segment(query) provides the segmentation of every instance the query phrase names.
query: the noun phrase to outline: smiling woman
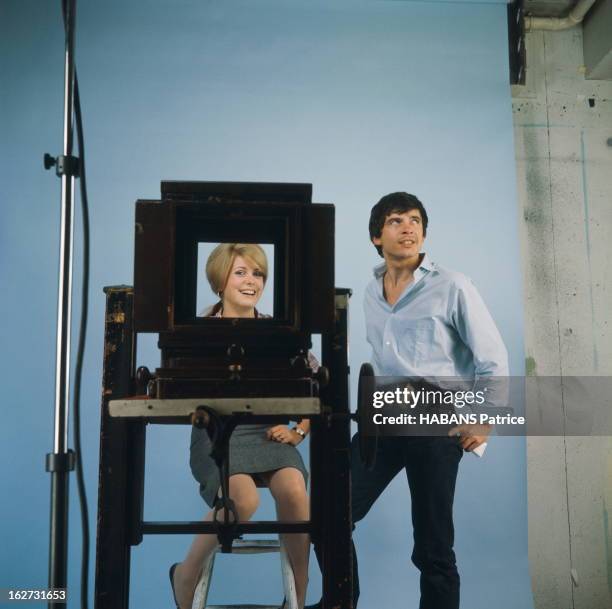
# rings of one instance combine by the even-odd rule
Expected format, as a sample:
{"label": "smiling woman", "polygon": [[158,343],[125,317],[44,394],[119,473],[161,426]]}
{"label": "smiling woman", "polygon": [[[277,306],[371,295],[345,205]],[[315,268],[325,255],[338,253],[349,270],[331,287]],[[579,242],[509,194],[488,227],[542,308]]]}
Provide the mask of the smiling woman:
{"label": "smiling woman", "polygon": [[[258,507],[259,499],[256,486],[267,486],[275,500],[278,515],[281,520],[294,521],[309,520],[309,506],[306,486],[308,475],[304,462],[296,447],[308,434],[310,427],[309,419],[303,419],[291,429],[288,425],[248,424],[237,425],[231,436],[229,466],[229,492],[239,520],[248,521]],[[208,282],[213,292],[219,296],[219,302],[203,311],[202,316],[221,318],[246,318],[269,317],[258,312],[256,306],[262,296],[268,275],[268,261],[264,249],[256,244],[222,243],[217,245],[208,256],[205,269]],[[195,589],[204,561],[217,547],[217,538],[213,535],[196,535],[184,560],[171,566],[170,581],[177,609],[191,608]],[[194,477],[200,485],[200,493],[207,504],[213,509],[219,496],[220,476],[218,468],[211,455],[212,446],[207,431],[193,426],[190,447],[190,466]],[[298,608],[304,607],[308,574],[309,539],[307,534],[282,535],[294,576]],[[208,522],[214,518],[214,509],[204,517]],[[319,365],[311,358],[313,367]]]}
{"label": "smiling woman", "polygon": [[264,284],[264,274],[257,264],[241,256],[236,256],[222,295],[224,304],[222,314],[226,317],[233,317],[256,316],[254,307],[262,292]]}
{"label": "smiling woman", "polygon": [[258,313],[255,307],[261,297],[268,274],[268,267],[266,254],[259,245],[251,244],[224,243],[217,246],[209,256],[206,265],[206,275],[211,288],[221,299],[217,304],[202,314],[206,316],[233,317],[251,318],[258,317]]}
{"label": "smiling woman", "polygon": [[[206,259],[205,274],[211,289],[220,299],[216,304],[206,306],[202,303],[210,302],[209,297],[203,293],[207,291],[198,285],[197,307],[200,317],[237,317],[246,318],[269,317],[265,313],[271,309],[273,286],[264,292],[268,277],[274,275],[273,270],[268,261],[273,258],[273,245],[267,243],[263,246],[256,244],[222,243],[210,250],[211,243],[200,244],[198,255],[199,260]],[[263,309],[256,308],[262,298]],[[205,265],[199,262],[199,268]],[[266,311],[262,316],[261,310]]]}

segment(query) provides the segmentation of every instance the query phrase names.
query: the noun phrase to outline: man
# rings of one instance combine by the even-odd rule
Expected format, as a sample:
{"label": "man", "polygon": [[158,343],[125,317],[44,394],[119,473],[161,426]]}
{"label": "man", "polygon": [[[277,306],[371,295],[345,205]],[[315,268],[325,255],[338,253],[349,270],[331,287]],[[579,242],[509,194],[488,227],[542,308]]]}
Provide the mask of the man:
{"label": "man", "polygon": [[[462,274],[446,270],[433,263],[421,250],[427,234],[428,216],[422,204],[415,196],[400,192],[384,196],[372,209],[369,226],[370,239],[385,262],[374,269],[374,278],[367,287],[364,304],[368,341],[372,348],[372,364],[377,376],[399,376],[425,378],[430,382],[439,377],[459,377],[473,379],[481,377],[506,377],[508,373],[507,353],[500,335],[483,301],[471,281]],[[452,511],[458,465],[464,451],[472,451],[485,442],[489,431],[489,427],[463,425],[450,429],[448,437],[381,437],[373,471],[367,471],[359,458],[357,434],[352,441],[352,514],[354,523],[362,520],[376,500],[399,471],[405,468],[411,494],[414,541],[412,560],[420,571],[421,609],[457,609],[459,605],[459,579],[453,550],[454,534]],[[359,591],[358,576],[355,559],[354,568],[354,598],[356,603]]]}
{"label": "man", "polygon": [[[431,384],[441,377],[469,379],[508,377],[507,352],[493,320],[477,290],[467,276],[446,270],[432,262],[421,250],[427,234],[428,216],[421,202],[413,195],[397,191],[384,197],[372,208],[369,225],[370,239],[385,262],[374,269],[374,277],[367,287],[364,302],[367,338],[372,348],[372,365],[377,376],[422,378]],[[374,469],[367,471],[360,458],[358,433],[354,436],[351,444],[352,504],[353,524],[362,520],[387,486],[401,469],[405,469],[410,487],[414,538],[412,561],[420,571],[421,609],[459,609],[459,580],[453,548],[454,532],[452,512],[456,477],[463,451],[473,451],[486,441],[490,428],[482,425],[460,425],[449,430],[447,437],[380,436]],[[354,576],[353,597],[355,608],[360,591],[356,555],[353,564]],[[319,603],[306,609],[317,609]]]}

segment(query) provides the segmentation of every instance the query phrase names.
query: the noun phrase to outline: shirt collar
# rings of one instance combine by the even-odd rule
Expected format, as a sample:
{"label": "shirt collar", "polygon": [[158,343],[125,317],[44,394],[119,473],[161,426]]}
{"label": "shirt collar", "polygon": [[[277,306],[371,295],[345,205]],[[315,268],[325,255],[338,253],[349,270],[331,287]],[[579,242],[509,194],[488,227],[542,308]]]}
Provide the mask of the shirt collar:
{"label": "shirt collar", "polygon": [[[415,271],[415,273],[419,271],[426,272],[431,271],[435,269],[435,263],[431,261],[427,253],[424,253],[423,258],[420,264]],[[376,279],[381,279],[386,271],[387,269],[386,262],[384,262],[374,267],[373,272]]]}

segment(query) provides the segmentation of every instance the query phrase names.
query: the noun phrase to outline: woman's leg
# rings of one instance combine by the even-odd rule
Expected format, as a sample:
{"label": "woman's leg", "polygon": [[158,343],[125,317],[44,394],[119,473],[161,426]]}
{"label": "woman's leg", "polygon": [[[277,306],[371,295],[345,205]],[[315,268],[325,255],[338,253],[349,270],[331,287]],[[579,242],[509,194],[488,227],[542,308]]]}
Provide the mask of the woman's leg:
{"label": "woman's leg", "polygon": [[[177,565],[174,574],[174,586],[177,599],[179,603],[180,609],[191,609],[194,592],[204,561],[209,554],[214,551],[218,543],[216,535],[200,534],[195,537],[185,559]],[[229,478],[229,497],[234,501],[239,520],[244,521],[249,520],[258,507],[259,498],[255,483],[250,475],[244,474],[235,474]],[[205,516],[204,521],[212,521],[214,512],[212,510]],[[223,512],[219,512],[219,517],[223,518]]]}
{"label": "woman's leg", "polygon": [[[278,519],[285,521],[301,521],[309,519],[309,503],[303,475],[297,468],[287,467],[266,474],[270,490],[276,502]],[[300,609],[304,607],[308,577],[309,541],[309,534],[284,534],[282,538],[294,573],[298,605]]]}

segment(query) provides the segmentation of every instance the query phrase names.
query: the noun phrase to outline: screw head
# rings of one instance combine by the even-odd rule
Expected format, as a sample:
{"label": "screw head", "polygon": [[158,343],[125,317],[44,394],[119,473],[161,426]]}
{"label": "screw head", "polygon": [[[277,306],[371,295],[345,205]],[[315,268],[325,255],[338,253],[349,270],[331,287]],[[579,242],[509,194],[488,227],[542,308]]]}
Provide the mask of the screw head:
{"label": "screw head", "polygon": [[44,153],[44,168],[47,170],[51,169],[52,167],[56,165],[56,161],[55,157],[54,157],[48,153]]}

